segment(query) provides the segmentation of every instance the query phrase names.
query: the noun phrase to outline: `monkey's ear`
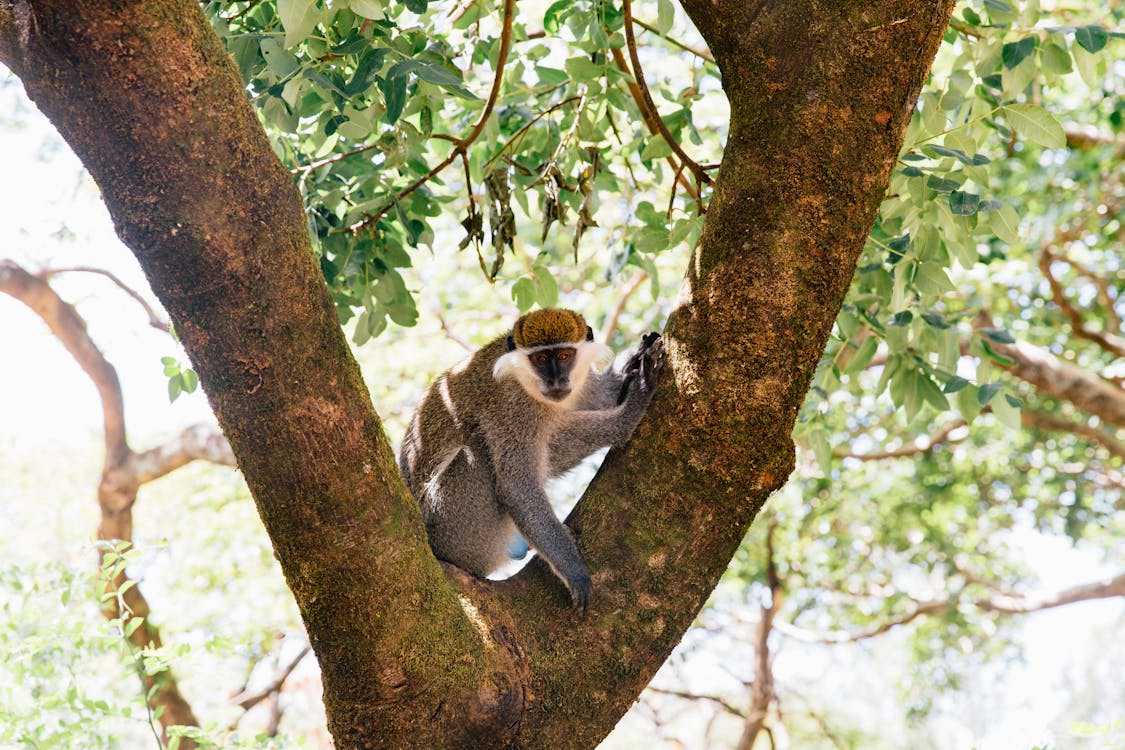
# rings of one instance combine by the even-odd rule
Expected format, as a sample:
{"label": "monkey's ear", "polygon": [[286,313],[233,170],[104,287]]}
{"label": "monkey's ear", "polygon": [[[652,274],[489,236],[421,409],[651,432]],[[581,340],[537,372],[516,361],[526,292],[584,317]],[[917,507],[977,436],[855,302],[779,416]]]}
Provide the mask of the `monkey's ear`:
{"label": "monkey's ear", "polygon": [[592,329],[588,324],[587,326],[586,337],[586,341],[594,341],[594,334]]}
{"label": "monkey's ear", "polygon": [[513,336],[509,335],[507,338],[507,345],[508,351],[513,351],[516,347]]}

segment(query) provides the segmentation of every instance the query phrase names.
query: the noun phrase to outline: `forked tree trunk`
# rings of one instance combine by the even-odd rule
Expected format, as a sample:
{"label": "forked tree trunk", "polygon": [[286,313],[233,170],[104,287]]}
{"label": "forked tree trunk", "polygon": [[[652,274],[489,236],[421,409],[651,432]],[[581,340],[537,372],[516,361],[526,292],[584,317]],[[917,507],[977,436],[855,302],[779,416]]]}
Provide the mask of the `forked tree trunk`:
{"label": "forked tree trunk", "polygon": [[299,197],[248,106],[237,72],[194,2],[179,0],[120,3],[107,0],[0,0],[0,54],[100,184],[120,236],[132,248],[175,324],[244,473],[322,665],[330,728],[340,748],[593,747],[612,729],[682,635],[716,583],[765,497],[784,482],[793,466],[791,428],[880,202],[913,106],[951,12],[952,0],[881,3],[684,1],[719,63],[732,111],[729,140],[699,246],[688,269],[682,298],[666,329],[671,365],[649,415],[629,447],[613,453],[570,519],[596,586],[593,608],[584,620],[571,613],[557,581],[538,563],[500,585],[447,576],[428,551],[418,512],[399,480],[391,450],[347,346],[309,245]]}

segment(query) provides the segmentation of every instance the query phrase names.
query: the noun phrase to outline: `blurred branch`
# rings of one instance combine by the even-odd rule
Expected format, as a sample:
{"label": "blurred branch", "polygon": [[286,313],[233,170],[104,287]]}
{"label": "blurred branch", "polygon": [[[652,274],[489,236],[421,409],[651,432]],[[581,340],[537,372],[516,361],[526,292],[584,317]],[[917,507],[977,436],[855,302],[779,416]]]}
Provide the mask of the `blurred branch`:
{"label": "blurred branch", "polygon": [[76,266],[77,267],[54,268],[45,269],[38,275],[47,281],[51,276],[64,273],[77,272],[101,275],[107,278],[142,306],[148,317],[150,326],[167,333],[171,331],[171,327],[169,323],[158,315],[153,307],[137,292],[122,281],[110,271],[96,267]]}
{"label": "blurred branch", "polygon": [[127,463],[134,476],[136,483],[140,485],[161,477],[195,460],[204,460],[214,464],[237,467],[235,457],[225,437],[213,427],[206,425],[195,425],[185,429],[175,437],[158,446],[142,452],[132,454]]}
{"label": "blurred branch", "polygon": [[806,643],[827,643],[832,644],[856,642],[881,635],[898,626],[906,624],[920,617],[939,613],[951,606],[951,601],[942,600],[938,601],[917,602],[913,610],[900,616],[888,619],[870,629],[854,632],[841,630],[837,631],[819,632],[813,631],[782,621],[776,622],[776,629],[784,635]]}
{"label": "blurred branch", "polygon": [[[1020,341],[1012,344],[989,341],[989,346],[1001,357],[1011,360],[1011,364],[997,363],[1011,374],[1043,391],[1066,401],[1112,425],[1125,427],[1125,389],[1111,385],[1097,376],[1063,361],[1044,348]],[[975,329],[994,327],[991,315],[983,309],[972,320]]]}
{"label": "blurred branch", "polygon": [[685,691],[681,691],[661,688],[651,685],[646,688],[647,692],[695,701],[707,701],[715,703],[725,711],[730,714],[744,719],[747,715],[738,708],[723,698],[716,696],[692,693]]}
{"label": "blurred branch", "polygon": [[[737,750],[750,750],[754,745],[758,734],[764,730],[769,731],[765,724],[769,709],[776,698],[775,686],[768,642],[770,633],[773,628],[775,616],[782,604],[783,592],[776,564],[773,540],[777,525],[776,517],[771,517],[767,528],[766,543],[766,581],[769,591],[769,603],[761,605],[755,645],[755,674],[751,689],[751,703],[742,734],[737,745]],[[770,739],[772,745],[772,733]]]}
{"label": "blurred branch", "polygon": [[85,322],[74,307],[60,298],[44,278],[30,273],[11,260],[0,260],[0,291],[22,302],[41,318],[95,385],[102,407],[107,464],[115,466],[123,461],[130,451],[126,439],[122,396],[120,382],[113,366],[107,361],[88,334]]}
{"label": "blurred branch", "polygon": [[976,605],[983,610],[1011,614],[1018,614],[1034,612],[1079,602],[1125,596],[1125,572],[1112,577],[1071,587],[1057,592],[1037,595],[998,595],[976,601]]}
{"label": "blurred branch", "polygon": [[261,689],[253,692],[245,691],[231,699],[233,703],[248,711],[262,701],[274,694],[280,692],[285,682],[304,658],[310,652],[311,648],[307,643],[294,658],[284,668],[280,670],[270,682]]}
{"label": "blurred branch", "polygon": [[625,289],[618,298],[614,308],[603,327],[600,336],[601,341],[608,343],[610,339],[616,330],[620,316],[629,299],[649,276],[648,272],[641,270],[634,275]]}
{"label": "blurred branch", "polygon": [[857,453],[841,450],[834,451],[833,455],[839,458],[853,458],[862,461],[873,461],[894,458],[915,456],[932,452],[939,445],[949,442],[959,442],[968,437],[969,431],[965,429],[963,433],[955,435],[951,434],[967,426],[966,420],[958,418],[949,422],[930,435],[920,445],[917,441],[913,444],[890,450],[864,453]]}
{"label": "blurred branch", "polygon": [[[1051,289],[1054,302],[1069,321],[1075,335],[1092,342],[1104,350],[1119,357],[1125,357],[1125,340],[1111,332],[1109,328],[1115,323],[1118,328],[1121,324],[1117,319],[1107,282],[1090,271],[1081,267],[1069,259],[1054,252],[1045,246],[1039,253],[1039,266]],[[1061,284],[1051,271],[1051,262],[1059,262],[1068,264],[1080,275],[1090,280],[1097,287],[1099,300],[1107,312],[1107,331],[1096,331],[1086,326],[1081,313],[1067,297]]]}
{"label": "blurred branch", "polygon": [[[993,593],[988,596],[966,599],[968,603],[984,611],[1006,614],[1025,614],[1081,602],[1125,596],[1125,572],[1115,576],[1074,586],[1055,592],[1023,595],[998,591],[992,582],[974,580],[971,582],[993,589]],[[897,617],[890,618],[867,630],[853,632],[844,630],[823,632],[812,631],[789,623],[778,621],[775,625],[778,632],[803,642],[829,644],[850,643],[880,635],[923,616],[936,615],[956,606],[962,599],[959,591],[942,600],[917,601],[913,610]]]}
{"label": "blurred branch", "polygon": [[1021,410],[1021,422],[1024,427],[1060,432],[1066,432],[1081,436],[1104,447],[1114,456],[1125,458],[1125,445],[1106,432],[1084,422],[1077,422],[1040,412],[1025,409]]}
{"label": "blurred branch", "polygon": [[1087,150],[1099,146],[1115,146],[1117,155],[1125,155],[1125,142],[1110,133],[1100,132],[1093,126],[1071,123],[1064,125],[1064,131],[1068,148],[1076,150]]}
{"label": "blurred branch", "polygon": [[645,30],[663,39],[676,47],[692,54],[710,64],[714,65],[716,62],[709,49],[693,47],[668,35],[661,32],[655,27],[639,19],[633,18],[633,23]]}
{"label": "blurred branch", "polygon": [[[127,444],[122,389],[115,369],[106,359],[88,333],[86,323],[74,306],[60,298],[48,281],[54,275],[71,272],[93,273],[106,277],[144,307],[153,326],[167,332],[169,328],[142,297],[107,270],[89,267],[54,268],[33,275],[11,260],[1,260],[0,265],[0,291],[24,303],[41,318],[95,385],[102,403],[105,449],[103,472],[96,492],[100,509],[99,540],[131,542],[133,523],[132,511],[140,486],[196,459],[235,467],[235,459],[225,438],[209,426],[192,426],[162,445],[136,454]],[[150,605],[137,587],[122,570],[106,588],[119,593],[103,602],[103,613],[110,621],[128,614],[142,621],[127,638],[134,648],[160,648],[162,641],[159,631],[150,621]],[[150,711],[158,715],[163,727],[177,725],[196,726],[200,725],[170,671],[152,675],[141,672]],[[183,737],[179,746],[185,750],[196,747],[195,742]],[[100,562],[109,547],[99,547]]]}

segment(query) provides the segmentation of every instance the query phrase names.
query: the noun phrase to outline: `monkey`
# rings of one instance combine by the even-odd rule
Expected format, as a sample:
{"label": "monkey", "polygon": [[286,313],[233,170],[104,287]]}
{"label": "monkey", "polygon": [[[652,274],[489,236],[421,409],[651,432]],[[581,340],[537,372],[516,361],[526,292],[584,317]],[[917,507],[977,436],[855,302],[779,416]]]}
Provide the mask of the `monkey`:
{"label": "monkey", "polygon": [[483,579],[508,561],[512,547],[521,547],[520,534],[566,586],[574,609],[586,612],[592,595],[592,580],[568,528],[556,517],[544,489],[547,480],[563,474],[597,449],[626,443],[645,414],[664,363],[664,348],[660,334],[648,332],[632,350],[615,358],[610,347],[594,341],[593,332],[579,313],[564,309],[542,309],[521,316],[507,335],[500,336],[439,377],[428,389],[414,413],[401,446],[398,468],[419,505],[433,555]]}

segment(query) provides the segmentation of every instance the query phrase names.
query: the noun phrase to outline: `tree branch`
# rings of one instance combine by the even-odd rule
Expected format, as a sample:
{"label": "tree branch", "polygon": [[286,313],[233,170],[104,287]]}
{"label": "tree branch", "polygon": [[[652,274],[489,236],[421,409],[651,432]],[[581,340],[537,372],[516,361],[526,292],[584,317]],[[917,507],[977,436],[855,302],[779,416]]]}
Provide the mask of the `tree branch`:
{"label": "tree branch", "polygon": [[707,701],[715,703],[728,713],[741,719],[746,719],[746,713],[722,697],[661,688],[650,684],[646,689],[647,692],[695,701]]}
{"label": "tree branch", "polygon": [[[617,48],[611,48],[611,54],[618,69],[635,80],[625,83],[636,105],[647,128],[651,134],[658,134],[663,123],[658,124],[659,116],[652,110],[646,107],[642,93],[634,75],[630,69],[622,52]],[[706,214],[706,208],[702,201],[702,197],[698,188],[682,173],[683,167],[673,156],[669,155],[667,161],[674,171],[676,179],[696,204],[700,215]]]}
{"label": "tree branch", "polygon": [[710,183],[711,179],[704,168],[688,156],[667,128],[657,110],[648,88],[640,63],[633,27],[632,5],[631,0],[623,0],[624,29],[635,81],[640,92],[644,107],[651,115],[645,119],[656,126],[660,134],[686,167],[693,173],[699,186]]}
{"label": "tree branch", "polygon": [[273,694],[280,691],[285,682],[304,658],[311,650],[311,646],[306,644],[287,666],[280,671],[271,682],[261,689],[252,693],[244,691],[230,700],[247,711]]}
{"label": "tree branch", "polygon": [[1000,594],[976,600],[976,606],[984,610],[1010,614],[1024,614],[1086,601],[1125,596],[1125,572],[1117,575],[1100,580],[1077,585],[1057,592],[1036,595]]}
{"label": "tree branch", "polygon": [[237,468],[237,463],[229,444],[223,435],[210,426],[204,425],[195,425],[187,428],[177,436],[158,446],[132,455],[127,462],[128,470],[132,472],[137,484],[144,484],[161,477],[195,460],[204,460],[211,463]]}
{"label": "tree branch", "polygon": [[105,358],[88,334],[85,323],[73,306],[63,301],[44,279],[28,272],[12,260],[0,260],[0,290],[25,304],[42,319],[92,381],[100,397],[103,415],[104,434],[108,464],[117,465],[126,458],[130,451],[126,439],[123,404],[120,382],[114,368]]}
{"label": "tree branch", "polygon": [[938,446],[947,442],[959,442],[965,439],[969,433],[967,429],[961,434],[953,436],[954,432],[968,426],[964,419],[954,419],[947,423],[930,435],[925,437],[924,442],[919,442],[922,438],[916,438],[913,444],[890,450],[861,453],[856,453],[840,449],[833,452],[834,456],[841,458],[853,458],[862,461],[874,461],[895,458],[915,456],[932,452]]}
{"label": "tree branch", "polygon": [[167,333],[171,331],[171,327],[169,323],[156,313],[155,309],[137,292],[122,281],[110,271],[95,267],[78,266],[74,267],[54,268],[44,269],[39,275],[46,280],[54,275],[72,272],[90,273],[105,276],[129,296],[142,306],[149,319],[149,326]]}
{"label": "tree branch", "polygon": [[[73,306],[61,299],[44,278],[29,273],[12,260],[0,261],[0,290],[20,300],[38,314],[94,383],[102,402],[106,448],[102,475],[97,494],[101,514],[97,537],[104,541],[132,541],[132,511],[140,481],[130,465],[135,456],[126,443],[122,391],[115,369],[101,353],[87,332],[85,321]],[[106,599],[102,611],[107,619],[114,620],[126,613],[143,620],[127,638],[134,648],[161,647],[160,631],[150,621],[150,607],[144,596],[122,569],[109,584],[119,595]],[[170,672],[152,675],[141,672],[149,711],[160,709],[160,722],[164,728],[175,725],[198,726],[198,721]],[[197,745],[186,739],[180,743],[186,750]],[[99,563],[104,557],[106,548],[99,548]]]}
{"label": "tree branch", "polygon": [[469,133],[460,140],[448,156],[440,163],[395,196],[393,200],[380,209],[373,215],[352,226],[349,230],[355,232],[374,224],[399,201],[422,186],[447,167],[479,137],[493,111],[501,88],[504,70],[510,49],[515,0],[505,0],[500,42],[493,83],[481,114]]}
{"label": "tree branch", "polygon": [[1026,427],[1050,431],[1063,432],[1078,435],[1105,448],[1110,454],[1125,459],[1125,445],[1111,435],[1087,423],[1074,421],[1037,411],[1030,410],[1025,408],[1021,412],[1021,424]]}
{"label": "tree branch", "polygon": [[1048,247],[1043,247],[1039,255],[1039,266],[1051,289],[1054,301],[1066,318],[1070,321],[1073,332],[1078,337],[1091,341],[1104,350],[1119,357],[1125,357],[1125,340],[1109,331],[1097,331],[1086,326],[1081,313],[1066,296],[1061,284],[1051,271],[1051,263],[1057,261],[1070,265],[1082,275],[1090,279],[1098,287],[1100,300],[1107,311],[1107,321],[1116,319],[1116,315],[1106,282],[1066,258],[1054,252]]}
{"label": "tree branch", "polygon": [[616,331],[619,318],[630,298],[649,276],[648,271],[640,270],[632,278],[623,292],[619,295],[614,307],[601,330],[600,340],[607,343]]}
{"label": "tree branch", "polygon": [[[990,340],[988,345],[1000,356],[1012,360],[1012,364],[996,363],[1016,377],[1091,414],[1099,417],[1107,423],[1120,427],[1125,426],[1125,390],[1107,383],[1099,377],[1065,362],[1043,348],[1021,341],[1010,345]],[[993,327],[991,315],[983,309],[974,317],[973,326],[978,329]]]}

